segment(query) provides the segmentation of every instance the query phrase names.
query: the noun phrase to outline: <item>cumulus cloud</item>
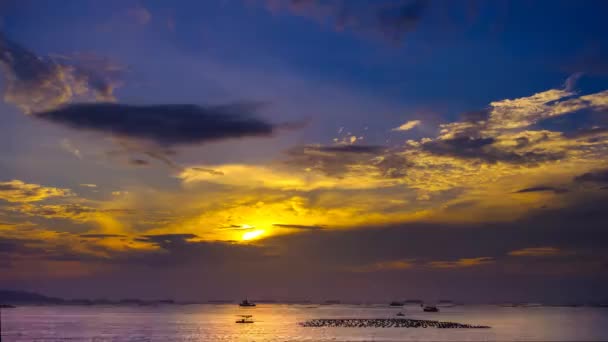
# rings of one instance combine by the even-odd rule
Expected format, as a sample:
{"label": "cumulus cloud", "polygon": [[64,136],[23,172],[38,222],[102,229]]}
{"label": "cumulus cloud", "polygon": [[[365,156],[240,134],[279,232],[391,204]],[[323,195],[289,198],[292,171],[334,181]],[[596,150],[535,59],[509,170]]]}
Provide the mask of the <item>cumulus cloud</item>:
{"label": "cumulus cloud", "polygon": [[66,189],[51,187],[47,187],[37,184],[32,184],[17,180],[10,180],[12,181],[0,182],[0,199],[10,202],[35,202],[54,197],[63,197],[72,196],[73,194],[70,190]]}
{"label": "cumulus cloud", "polygon": [[574,113],[581,110],[602,111],[608,109],[608,91],[603,91],[596,93],[584,95],[580,95],[575,92],[564,89],[550,89],[530,96],[514,99],[507,99],[491,102],[489,108],[478,112],[465,113],[460,121],[441,125],[440,139],[450,139],[462,137],[481,138],[493,137],[509,131],[526,128],[544,120]]}
{"label": "cumulus cloud", "polygon": [[239,138],[255,136],[271,136],[278,127],[252,115],[258,104],[238,104],[219,106],[173,105],[149,105],[143,106],[109,103],[84,103],[69,105],[36,114],[37,118],[76,129],[94,131],[114,135],[119,137],[143,140],[163,145],[176,145],[195,144],[231,138]]}
{"label": "cumulus cloud", "polygon": [[419,120],[412,120],[403,124],[398,127],[392,129],[392,131],[407,131],[412,129],[416,127],[421,124],[421,121]]}
{"label": "cumulus cloud", "polygon": [[121,72],[120,67],[102,59],[90,58],[79,61],[78,59],[62,56],[40,56],[13,42],[0,33],[0,62],[5,78],[4,100],[15,105],[23,112],[29,114],[51,109],[61,105],[78,99],[83,100],[90,99],[106,101],[114,100],[113,89],[118,83],[116,79]]}
{"label": "cumulus cloud", "polygon": [[286,1],[268,0],[267,5],[272,10],[286,9],[293,14],[315,19],[321,22],[329,21],[337,30],[348,30],[379,35],[391,41],[399,42],[410,32],[416,29],[428,5],[428,0],[402,0],[387,2],[375,2],[355,0],[339,0],[333,1],[311,0],[292,0]]}

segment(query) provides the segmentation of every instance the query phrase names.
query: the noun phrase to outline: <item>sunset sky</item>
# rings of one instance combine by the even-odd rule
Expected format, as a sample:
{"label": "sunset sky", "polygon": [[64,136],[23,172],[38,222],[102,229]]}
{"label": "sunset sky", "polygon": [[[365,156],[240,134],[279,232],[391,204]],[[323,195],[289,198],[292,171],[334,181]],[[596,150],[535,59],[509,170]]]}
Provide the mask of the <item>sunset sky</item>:
{"label": "sunset sky", "polygon": [[243,0],[206,1],[68,0],[62,1],[0,0],[0,88],[0,288],[26,290],[64,297],[130,297],[192,300],[253,298],[381,301],[414,297],[430,300],[587,302],[608,300],[608,58],[607,2],[603,1]]}

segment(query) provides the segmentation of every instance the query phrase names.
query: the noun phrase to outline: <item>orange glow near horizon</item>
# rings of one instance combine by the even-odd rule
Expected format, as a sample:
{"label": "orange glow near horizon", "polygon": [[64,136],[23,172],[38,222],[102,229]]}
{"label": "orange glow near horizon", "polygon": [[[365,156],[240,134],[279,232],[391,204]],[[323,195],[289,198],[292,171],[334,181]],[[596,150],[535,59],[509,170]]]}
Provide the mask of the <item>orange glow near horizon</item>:
{"label": "orange glow near horizon", "polygon": [[242,236],[242,240],[246,241],[253,240],[258,238],[266,232],[263,230],[252,230],[254,231],[249,231],[244,233]]}

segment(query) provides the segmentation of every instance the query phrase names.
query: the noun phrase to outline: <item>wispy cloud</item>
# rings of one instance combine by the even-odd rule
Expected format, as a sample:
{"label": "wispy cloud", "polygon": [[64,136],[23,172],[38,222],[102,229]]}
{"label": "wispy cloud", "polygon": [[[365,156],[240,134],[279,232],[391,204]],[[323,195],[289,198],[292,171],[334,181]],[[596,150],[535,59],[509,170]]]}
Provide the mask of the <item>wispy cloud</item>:
{"label": "wispy cloud", "polygon": [[408,131],[420,125],[422,121],[418,120],[410,120],[412,121],[407,121],[407,122],[403,124],[398,127],[392,129],[392,131]]}
{"label": "wispy cloud", "polygon": [[507,255],[514,256],[528,256],[532,257],[545,256],[555,256],[563,254],[564,252],[558,248],[554,247],[531,247],[527,248],[511,251]]}
{"label": "wispy cloud", "polygon": [[490,257],[479,257],[475,258],[462,258],[455,261],[432,261],[427,264],[433,268],[465,268],[479,266],[494,263],[494,258]]}

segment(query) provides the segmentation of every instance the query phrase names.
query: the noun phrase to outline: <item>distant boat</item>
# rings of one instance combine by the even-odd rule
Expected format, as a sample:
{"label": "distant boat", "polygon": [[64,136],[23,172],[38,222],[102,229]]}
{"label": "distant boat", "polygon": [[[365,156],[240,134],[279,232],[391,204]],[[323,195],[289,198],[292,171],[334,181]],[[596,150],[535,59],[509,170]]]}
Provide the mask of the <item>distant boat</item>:
{"label": "distant boat", "polygon": [[399,312],[395,315],[398,316],[404,316],[406,315],[402,312]]}
{"label": "distant boat", "polygon": [[247,299],[243,300],[240,304],[239,302],[239,306],[244,307],[254,307],[257,305],[255,304],[256,303],[250,302]]}
{"label": "distant boat", "polygon": [[252,319],[252,315],[240,315],[241,319],[235,321],[235,323],[254,323],[254,321]]}
{"label": "distant boat", "polygon": [[424,306],[423,309],[424,312],[439,312],[439,310],[436,306],[432,306],[426,305],[428,306]]}
{"label": "distant boat", "polygon": [[397,301],[394,301],[390,302],[389,306],[393,306],[394,307],[398,306],[402,306],[405,304],[402,302]]}

